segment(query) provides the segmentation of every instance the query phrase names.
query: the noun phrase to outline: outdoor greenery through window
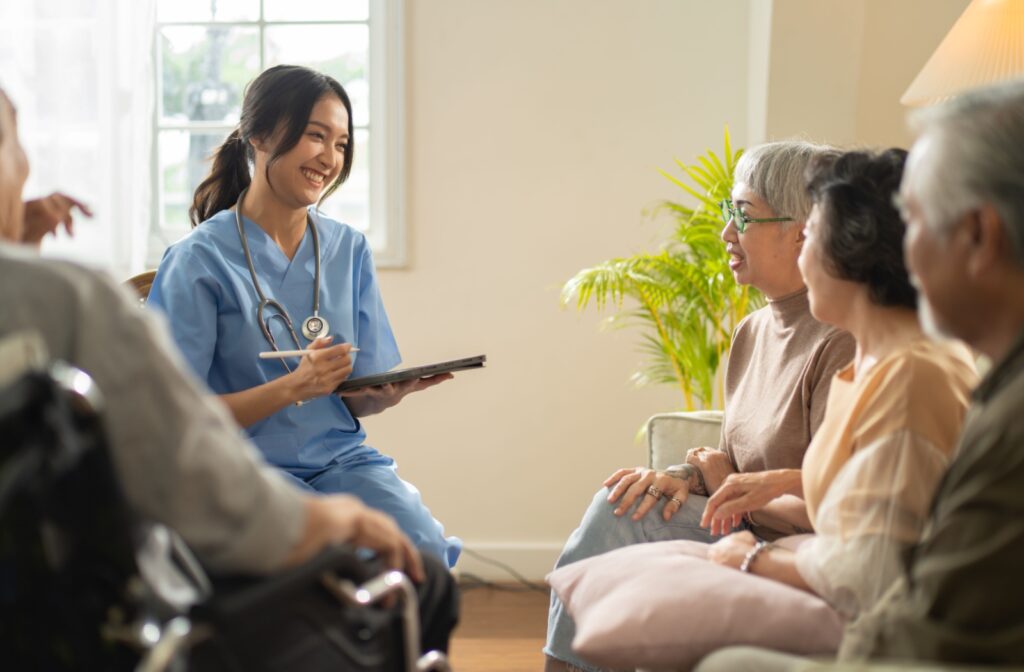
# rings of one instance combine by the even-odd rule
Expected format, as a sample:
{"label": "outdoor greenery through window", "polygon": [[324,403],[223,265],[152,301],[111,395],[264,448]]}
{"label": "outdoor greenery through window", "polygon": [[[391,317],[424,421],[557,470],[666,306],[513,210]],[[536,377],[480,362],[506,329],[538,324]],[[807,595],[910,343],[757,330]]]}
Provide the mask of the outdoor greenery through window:
{"label": "outdoor greenery through window", "polygon": [[323,213],[365,232],[377,252],[396,245],[385,224],[390,210],[378,201],[396,198],[395,190],[370,182],[387,180],[387,171],[370,169],[376,160],[384,161],[383,126],[383,99],[375,89],[384,87],[382,67],[371,70],[371,58],[384,52],[370,41],[384,39],[385,33],[371,31],[372,22],[380,20],[385,0],[157,0],[156,46],[155,185],[156,212],[147,261],[154,266],[167,246],[189,231],[187,212],[194,190],[209,171],[208,157],[237,124],[245,85],[264,69],[281,63],[304,65],[333,76],[346,88],[352,102],[357,156],[349,181],[323,204]]}

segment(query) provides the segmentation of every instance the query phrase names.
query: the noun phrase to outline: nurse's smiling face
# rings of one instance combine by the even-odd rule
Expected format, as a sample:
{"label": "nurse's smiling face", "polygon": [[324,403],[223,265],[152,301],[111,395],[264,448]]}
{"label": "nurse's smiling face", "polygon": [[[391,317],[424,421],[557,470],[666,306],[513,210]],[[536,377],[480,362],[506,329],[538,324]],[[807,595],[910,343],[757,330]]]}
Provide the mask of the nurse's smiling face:
{"label": "nurse's smiling face", "polygon": [[314,106],[304,130],[297,144],[288,151],[269,164],[269,171],[264,172],[273,150],[274,145],[284,128],[283,123],[268,143],[254,142],[256,153],[256,174],[268,174],[271,191],[286,205],[296,208],[304,208],[317,202],[323,193],[338,177],[344,165],[346,150],[350,146],[348,113],[342,101],[335,95],[329,94],[320,98]]}

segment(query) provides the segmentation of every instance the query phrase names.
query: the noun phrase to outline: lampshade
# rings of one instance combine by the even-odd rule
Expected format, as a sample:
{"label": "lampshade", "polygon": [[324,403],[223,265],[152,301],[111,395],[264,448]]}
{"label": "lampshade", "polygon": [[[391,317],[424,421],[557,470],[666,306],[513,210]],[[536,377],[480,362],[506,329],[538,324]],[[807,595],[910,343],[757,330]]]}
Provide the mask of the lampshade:
{"label": "lampshade", "polygon": [[901,103],[910,106],[920,106],[934,104],[969,89],[995,82],[1024,76],[1024,0],[973,0],[963,13],[901,98]]}

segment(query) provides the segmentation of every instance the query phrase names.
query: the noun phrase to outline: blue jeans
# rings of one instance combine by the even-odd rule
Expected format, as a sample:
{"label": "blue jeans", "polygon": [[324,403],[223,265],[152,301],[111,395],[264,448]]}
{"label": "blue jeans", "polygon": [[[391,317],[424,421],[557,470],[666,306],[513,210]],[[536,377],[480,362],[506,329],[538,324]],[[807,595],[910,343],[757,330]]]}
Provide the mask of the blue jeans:
{"label": "blue jeans", "polygon": [[419,491],[412,485],[398,477],[393,461],[389,458],[345,465],[335,464],[317,472],[296,474],[281,469],[286,478],[304,490],[328,494],[349,494],[359,498],[365,505],[381,511],[393,517],[401,529],[421,551],[434,555],[450,568],[454,566],[461,552],[462,542],[458,537],[445,537],[442,524],[435,519],[422,501]]}
{"label": "blue jeans", "polygon": [[[633,509],[619,517],[613,514],[615,506],[606,501],[610,490],[603,488],[597,492],[584,515],[579,527],[571,534],[556,564],[556,568],[603,553],[633,544],[662,541],[687,540],[710,543],[718,539],[698,525],[708,498],[690,494],[682,508],[667,522],[662,517],[662,504],[658,504],[639,521],[631,520]],[[549,611],[545,654],[589,672],[598,672],[599,669],[579,659],[572,651],[571,644],[575,634],[575,624],[553,591]],[[638,500],[634,508],[643,500]]]}

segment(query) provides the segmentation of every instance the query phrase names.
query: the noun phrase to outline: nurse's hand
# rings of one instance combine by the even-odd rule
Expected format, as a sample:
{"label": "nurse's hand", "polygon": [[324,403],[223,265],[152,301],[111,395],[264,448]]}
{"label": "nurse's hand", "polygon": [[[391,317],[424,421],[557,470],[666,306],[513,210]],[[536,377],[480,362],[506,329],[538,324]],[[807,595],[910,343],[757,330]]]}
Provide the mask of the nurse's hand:
{"label": "nurse's hand", "polygon": [[432,376],[383,385],[363,388],[338,393],[345,401],[353,415],[357,417],[364,417],[378,413],[396,405],[406,396],[412,393],[424,390],[454,378],[453,374],[445,373]]}
{"label": "nurse's hand", "polygon": [[306,520],[302,536],[285,561],[286,567],[301,564],[329,545],[345,543],[373,550],[388,567],[404,571],[413,581],[420,582],[425,578],[422,562],[418,551],[390,516],[365,506],[358,498],[347,495],[311,496],[305,498]]}
{"label": "nurse's hand", "polygon": [[350,353],[352,346],[349,342],[331,346],[332,336],[316,338],[307,349],[316,351],[302,357],[297,368],[288,375],[290,380],[293,397],[292,401],[302,401],[330,394],[352,373],[353,363]]}

